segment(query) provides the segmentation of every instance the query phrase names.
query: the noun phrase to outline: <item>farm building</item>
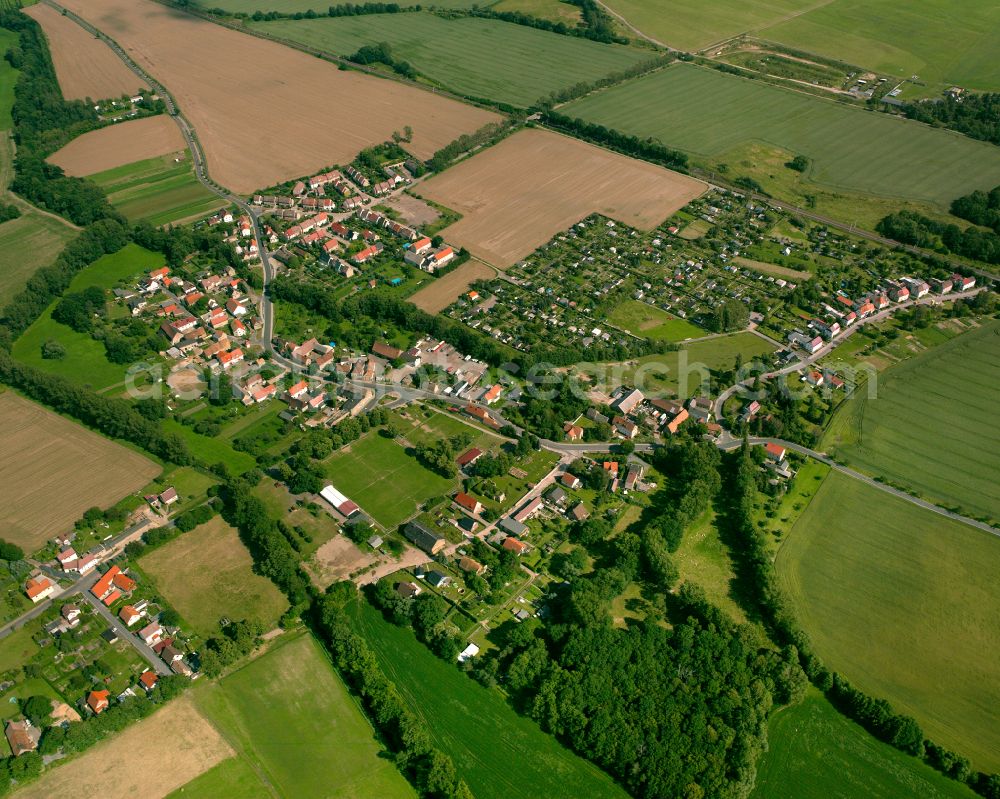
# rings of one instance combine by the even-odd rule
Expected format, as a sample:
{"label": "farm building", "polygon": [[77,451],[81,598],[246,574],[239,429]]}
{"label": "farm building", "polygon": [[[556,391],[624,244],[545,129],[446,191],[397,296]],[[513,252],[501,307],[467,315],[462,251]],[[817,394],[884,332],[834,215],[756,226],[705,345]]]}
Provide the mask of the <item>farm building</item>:
{"label": "farm building", "polygon": [[320,493],[320,496],[328,502],[336,510],[345,517],[349,518],[360,511],[360,509],[357,504],[350,500],[331,485],[326,485]]}
{"label": "farm building", "polygon": [[432,532],[418,522],[412,521],[404,527],[404,533],[407,538],[418,547],[430,555],[435,555],[446,547],[447,543],[446,539]]}

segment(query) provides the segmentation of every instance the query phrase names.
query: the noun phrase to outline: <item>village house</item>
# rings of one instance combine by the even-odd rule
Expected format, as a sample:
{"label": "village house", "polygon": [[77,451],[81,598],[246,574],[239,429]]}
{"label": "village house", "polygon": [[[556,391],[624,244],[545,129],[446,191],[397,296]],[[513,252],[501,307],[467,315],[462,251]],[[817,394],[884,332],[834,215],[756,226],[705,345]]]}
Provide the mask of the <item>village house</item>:
{"label": "village house", "polygon": [[618,411],[621,415],[626,416],[631,413],[642,403],[645,398],[641,391],[637,389],[633,389],[623,393],[621,396],[612,403],[612,408]]}
{"label": "village house", "polygon": [[139,675],[138,681],[140,685],[148,695],[155,687],[159,678],[153,671],[148,670]]}
{"label": "village house", "polygon": [[512,514],[512,518],[516,521],[523,524],[534,516],[542,508],[542,501],[540,497],[536,497],[523,505],[519,510]]}
{"label": "village house", "polygon": [[87,706],[91,709],[94,714],[99,714],[105,710],[110,706],[110,692],[106,690],[96,690],[89,693],[86,699]]}
{"label": "village house", "polygon": [[459,467],[463,469],[474,464],[484,453],[483,451],[477,448],[472,448],[457,458],[457,463]]}
{"label": "village house", "polygon": [[165,632],[162,627],[156,622],[152,622],[138,632],[138,636],[150,647],[162,640]]}
{"label": "village house", "polygon": [[589,512],[586,508],[583,502],[579,502],[567,511],[568,516],[575,521],[585,521],[589,516]]}
{"label": "village house", "polygon": [[25,585],[25,593],[32,603],[36,604],[52,596],[56,590],[56,585],[45,576],[40,575],[28,579]]}
{"label": "village house", "polygon": [[429,555],[435,555],[447,546],[447,540],[440,536],[432,532],[419,522],[411,521],[405,526],[403,531],[406,538]]}
{"label": "village house", "polygon": [[486,567],[477,561],[464,555],[459,561],[459,568],[464,572],[477,575],[481,575],[486,571]]}
{"label": "village house", "polygon": [[422,588],[417,584],[411,581],[400,582],[396,587],[396,591],[399,596],[404,599],[412,599],[422,593]]}
{"label": "village house", "polygon": [[9,721],[5,728],[5,733],[13,758],[31,752],[36,751],[41,737],[41,729],[32,725],[30,720],[26,719],[21,721]]}
{"label": "village house", "polygon": [[125,605],[119,612],[119,618],[125,623],[127,627],[130,627],[136,623],[142,618],[142,614],[137,609],[131,605]]}
{"label": "village house", "polygon": [[524,524],[509,516],[506,516],[497,525],[504,531],[515,536],[523,536],[529,532],[529,528]]}
{"label": "village house", "polygon": [[560,481],[566,486],[571,489],[578,489],[581,485],[581,480],[570,472],[565,472],[559,476]]}
{"label": "village house", "polygon": [[512,552],[519,556],[524,554],[530,550],[530,545],[523,541],[518,539],[513,536],[509,536],[504,539],[502,546],[506,550]]}
{"label": "village house", "polygon": [[584,435],[584,429],[580,426],[567,421],[564,425],[563,429],[566,435],[568,441],[573,442],[582,440]]}
{"label": "village house", "polygon": [[639,431],[638,426],[630,420],[622,416],[617,416],[612,421],[612,425],[617,435],[627,439],[634,439]]}
{"label": "village house", "polygon": [[479,515],[482,511],[483,507],[479,501],[470,495],[463,492],[458,492],[454,498],[454,502],[464,509],[475,515]]}
{"label": "village house", "polygon": [[773,462],[780,464],[785,459],[786,453],[786,449],[782,446],[769,442],[764,445],[766,457]]}

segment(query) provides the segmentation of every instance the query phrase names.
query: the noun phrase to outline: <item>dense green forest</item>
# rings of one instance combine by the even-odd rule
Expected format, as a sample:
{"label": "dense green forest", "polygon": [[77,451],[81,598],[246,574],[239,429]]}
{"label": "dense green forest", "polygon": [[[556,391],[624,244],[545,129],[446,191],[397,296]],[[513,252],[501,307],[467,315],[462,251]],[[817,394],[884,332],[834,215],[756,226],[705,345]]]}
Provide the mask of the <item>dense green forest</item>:
{"label": "dense green forest", "polygon": [[1000,93],[969,93],[956,98],[948,95],[941,99],[930,100],[906,104],[902,109],[907,117],[929,124],[946,127],[960,132],[970,137],[1000,145]]}

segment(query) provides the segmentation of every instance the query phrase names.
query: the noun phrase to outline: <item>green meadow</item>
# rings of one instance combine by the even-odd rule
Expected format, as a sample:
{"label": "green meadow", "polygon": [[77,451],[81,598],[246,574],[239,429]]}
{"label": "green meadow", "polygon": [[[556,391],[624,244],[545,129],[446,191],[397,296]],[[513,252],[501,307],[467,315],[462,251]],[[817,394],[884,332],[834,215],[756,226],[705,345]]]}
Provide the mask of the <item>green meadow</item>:
{"label": "green meadow", "polygon": [[825,449],[860,470],[903,485],[932,501],[961,508],[967,514],[1000,520],[1000,416],[997,412],[998,387],[1000,383],[1000,323],[993,319],[974,330],[959,335],[878,374],[877,396],[869,398],[863,389],[842,406],[832,422],[823,443]]}
{"label": "green meadow", "polygon": [[66,223],[34,211],[23,212],[21,217],[0,224],[0,298],[12,298],[23,289],[28,280],[38,268],[51,264],[69,241],[76,236],[76,231]]}
{"label": "green meadow", "polygon": [[131,221],[146,220],[157,226],[208,214],[226,203],[199,183],[186,154],[179,164],[170,156],[162,156],[133,163],[88,176],[107,193],[109,201]]}
{"label": "green meadow", "polygon": [[674,316],[658,308],[637,300],[628,300],[616,306],[608,316],[608,320],[614,325],[637,336],[672,342],[677,342],[706,335],[706,331],[687,321]]}
{"label": "green meadow", "polygon": [[388,42],[395,58],[408,61],[423,77],[458,94],[497,101],[516,106],[527,106],[561,88],[597,79],[650,58],[650,52],[619,45],[610,45],[495,20],[476,18],[447,19],[428,13],[389,14],[252,23],[258,31],[347,57],[363,46]]}
{"label": "green meadow", "polygon": [[[53,320],[51,314],[57,300],[15,341],[12,352],[15,358],[27,364],[99,390],[122,383],[127,377],[128,365],[112,364],[105,356],[104,345],[85,333],[80,333]],[[78,292],[89,286],[99,286],[106,289],[113,287],[119,281],[164,265],[163,256],[131,244],[117,252],[104,256],[75,275],[66,292]],[[41,346],[50,339],[60,342],[66,350],[66,357],[60,360],[48,360],[41,357]]]}
{"label": "green meadow", "polygon": [[972,799],[976,796],[970,789],[946,777],[918,760],[876,739],[859,726],[842,715],[817,691],[810,689],[803,701],[774,713],[769,723],[768,750],[758,762],[757,782],[750,799],[855,799],[862,796],[868,799]]}
{"label": "green meadow", "polygon": [[465,779],[477,799],[579,799],[626,798],[626,794],[605,774],[546,734],[532,721],[513,712],[498,691],[486,689],[458,670],[454,664],[443,662],[417,641],[412,631],[389,624],[371,605],[360,601],[351,608],[352,622],[374,651],[388,678],[394,682],[409,706],[426,723],[437,747],[453,758],[458,771]]}
{"label": "green meadow", "polygon": [[888,700],[896,711],[913,716],[921,725],[926,737],[971,759],[974,767],[990,772],[1000,769],[1000,727],[996,722],[996,709],[1000,704],[1000,663],[994,655],[1000,648],[1000,602],[995,577],[1000,571],[1000,538],[946,518],[832,470],[819,487],[779,548],[776,563],[779,579],[813,645],[825,664],[871,695]]}
{"label": "green meadow", "polygon": [[319,645],[310,635],[301,635],[291,640],[278,642],[272,650],[215,683],[195,692],[196,703],[237,752],[237,761],[226,761],[192,781],[174,795],[231,799],[269,795],[293,797],[342,797],[346,799],[414,799],[415,793],[376,740],[372,728]]}
{"label": "green meadow", "polygon": [[[932,203],[945,209],[951,200],[974,189],[990,189],[1000,183],[1000,148],[943,129],[935,129],[900,118],[848,106],[768,84],[688,64],[675,64],[666,69],[588,96],[565,107],[560,112],[644,138],[652,136],[701,160],[721,158],[728,152],[756,140],[811,159],[807,177],[816,184],[856,193]],[[739,161],[729,164],[732,178],[740,174]]]}

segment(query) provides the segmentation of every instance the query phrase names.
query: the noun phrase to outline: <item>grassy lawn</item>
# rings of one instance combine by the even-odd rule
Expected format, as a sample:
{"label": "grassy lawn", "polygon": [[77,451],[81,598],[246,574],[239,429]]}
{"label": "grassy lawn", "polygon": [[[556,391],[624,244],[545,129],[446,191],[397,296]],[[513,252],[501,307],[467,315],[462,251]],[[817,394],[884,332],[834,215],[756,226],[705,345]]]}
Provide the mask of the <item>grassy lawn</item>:
{"label": "grassy lawn", "polygon": [[53,218],[29,211],[16,219],[0,224],[0,296],[6,300],[13,297],[24,288],[27,281],[38,268],[51,264],[67,243],[76,236],[76,232],[69,226]]}
{"label": "grassy lawn", "polygon": [[[649,58],[651,53],[619,45],[609,45],[495,20],[471,18],[446,19],[427,13],[399,13],[307,20],[283,20],[252,24],[259,31],[345,56],[354,53],[362,46],[387,42],[392,48],[393,56],[407,61],[424,77],[459,94],[498,101],[523,107],[575,83],[593,81]],[[419,120],[413,126],[419,131]]]}
{"label": "grassy lawn", "polygon": [[[997,387],[1000,380],[1000,322],[992,320],[975,330],[957,336],[879,374],[876,397],[868,399],[863,389],[842,405],[822,442],[826,449],[861,470],[903,484],[931,500],[957,506],[974,515],[1000,520],[1000,416],[997,412]],[[944,424],[913,424],[917,420],[947,420]]]}
{"label": "grassy lawn", "polygon": [[0,674],[13,669],[19,669],[29,661],[39,650],[38,645],[33,641],[32,634],[38,631],[37,625],[29,624],[13,632],[2,640],[0,647]]}
{"label": "grassy lawn", "polygon": [[655,340],[677,342],[706,335],[706,331],[687,321],[676,317],[658,308],[637,300],[628,300],[615,307],[607,319],[614,325],[636,335]]}
{"label": "grassy lawn", "polygon": [[219,620],[224,617],[235,620],[251,617],[257,618],[270,630],[287,607],[286,597],[267,579],[253,573],[251,557],[235,530],[218,517],[176,538],[141,558],[140,565],[171,604],[198,633],[207,636],[217,632]]}
{"label": "grassy lawn", "polygon": [[602,380],[611,380],[610,389],[621,383],[639,386],[647,396],[680,396],[685,398],[701,393],[701,387],[708,381],[710,370],[731,369],[738,354],[747,362],[758,356],[767,359],[775,348],[761,337],[751,333],[740,333],[695,342],[677,351],[645,356],[629,363],[622,373],[619,379],[613,376],[613,369],[587,367],[582,373],[597,377],[599,385]]}
{"label": "grassy lawn", "polygon": [[931,739],[970,758],[976,768],[995,772],[1000,766],[1000,728],[996,723],[995,708],[1000,705],[1000,665],[994,655],[1000,645],[1000,598],[995,589],[995,576],[1000,570],[1000,541],[988,534],[930,512],[836,472],[830,472],[780,548],[776,563],[779,577],[817,651],[829,668],[840,672],[867,693],[889,700],[897,711],[914,716]]}
{"label": "grassy lawn", "polygon": [[878,740],[837,712],[822,695],[811,689],[804,700],[797,705],[780,710],[772,716],[769,725],[769,750],[758,762],[757,782],[750,799],[855,799],[862,796],[872,799],[972,799],[975,795],[971,790],[948,778],[921,762]]}
{"label": "grassy lawn", "polygon": [[[200,709],[220,728],[243,760],[281,796],[407,799],[416,795],[375,739],[371,727],[313,637],[304,635],[284,643],[195,696]],[[202,776],[201,795],[234,799],[248,795],[246,790],[256,788],[246,769],[227,766],[225,775]],[[224,778],[235,771],[247,788],[237,786],[233,794]],[[226,785],[222,793],[211,793],[211,788]],[[258,789],[252,796],[266,795]]]}
{"label": "grassy lawn", "polygon": [[[131,221],[146,220],[157,226],[180,220],[205,215],[226,204],[197,181],[186,152],[172,155],[155,157],[95,174],[88,177],[105,190],[111,203]],[[174,158],[182,158],[178,164]]]}
{"label": "grassy lawn", "polygon": [[457,484],[457,480],[445,478],[423,466],[397,443],[374,431],[331,456],[324,464],[325,476],[340,491],[359,505],[362,510],[387,529],[395,528],[416,513],[420,505],[428,499],[450,493]]}
{"label": "grassy lawn", "polygon": [[192,428],[173,419],[165,419],[162,424],[164,431],[178,433],[185,441],[194,456],[210,466],[220,462],[226,463],[234,474],[239,474],[255,466],[256,462],[254,458],[247,453],[235,450],[225,438],[212,438],[196,433]]}
{"label": "grassy lawn", "polygon": [[353,609],[353,618],[358,630],[369,642],[390,680],[394,682],[413,711],[424,719],[437,746],[452,757],[477,799],[534,799],[538,797],[574,799],[608,797],[624,799],[625,795],[603,772],[577,756],[540,730],[535,723],[516,714],[496,691],[486,689],[434,655],[418,642],[411,631],[391,625],[373,607],[359,602]]}
{"label": "grassy lawn", "polygon": [[[867,111],[694,65],[680,64],[597,93],[570,104],[564,113],[609,126],[643,138],[651,136],[700,158],[713,158],[736,146],[758,140],[810,158],[809,179],[815,183],[852,192],[935,203],[943,208],[954,198],[976,188],[987,190],[1000,183],[1000,152],[993,146],[958,134]],[[737,164],[731,164],[733,174],[739,174]]]}

